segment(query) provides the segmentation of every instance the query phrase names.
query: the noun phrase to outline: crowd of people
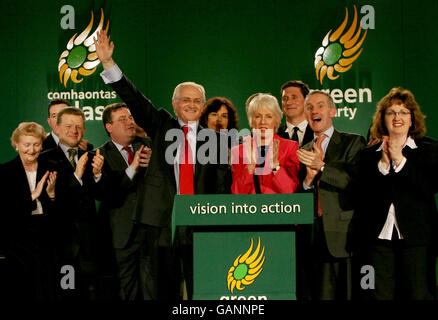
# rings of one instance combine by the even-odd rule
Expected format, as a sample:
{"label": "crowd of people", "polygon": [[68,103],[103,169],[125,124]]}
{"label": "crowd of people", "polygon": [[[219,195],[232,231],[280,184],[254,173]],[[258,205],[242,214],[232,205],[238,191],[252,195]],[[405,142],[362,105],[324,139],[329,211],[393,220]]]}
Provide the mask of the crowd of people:
{"label": "crowd of people", "polygon": [[[235,105],[224,96],[207,99],[203,86],[193,82],[183,82],[175,88],[172,98],[174,116],[164,109],[157,108],[126,77],[112,58],[114,47],[104,31],[99,31],[95,40],[96,52],[103,67],[102,78],[118,95],[123,102],[110,104],[103,110],[102,123],[110,139],[97,149],[85,138],[85,115],[64,99],[50,101],[47,121],[52,130],[48,135],[42,126],[34,122],[21,122],[11,135],[11,144],[18,154],[14,159],[1,165],[0,173],[8,181],[6,190],[2,193],[3,203],[14,203],[14,211],[3,211],[0,216],[0,289],[7,297],[16,299],[69,300],[117,299],[126,300],[176,300],[193,295],[193,264],[192,229],[178,228],[173,242],[171,234],[171,214],[175,195],[210,194],[240,194],[309,192],[314,194],[314,224],[295,226],[297,258],[296,274],[297,298],[301,300],[435,299],[436,281],[435,277],[437,210],[434,197],[437,191],[438,142],[426,136],[425,118],[411,91],[395,87],[379,101],[370,130],[370,144],[361,135],[338,131],[333,125],[336,107],[331,96],[323,91],[311,89],[300,80],[287,81],[281,88],[281,105],[271,93],[256,93],[247,98],[245,110],[251,134],[217,143],[230,129],[238,129],[239,120]],[[373,266],[375,273],[375,288],[364,290],[360,285],[361,266]],[[200,161],[198,150],[209,150],[207,158],[215,161]],[[204,129],[212,139],[196,139]],[[170,141],[169,132],[177,132]]]}

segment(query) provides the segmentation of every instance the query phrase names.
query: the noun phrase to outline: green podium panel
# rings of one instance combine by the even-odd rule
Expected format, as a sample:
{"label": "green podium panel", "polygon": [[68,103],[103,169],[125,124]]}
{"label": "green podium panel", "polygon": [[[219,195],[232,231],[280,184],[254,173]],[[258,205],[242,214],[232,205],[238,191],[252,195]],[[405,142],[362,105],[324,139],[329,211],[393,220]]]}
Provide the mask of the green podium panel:
{"label": "green podium panel", "polygon": [[287,300],[295,300],[295,234],[291,232],[199,232],[194,234],[194,287],[193,300],[200,300]]}
{"label": "green podium panel", "polygon": [[313,224],[313,194],[308,193],[292,194],[222,195],[175,195],[172,219],[172,235],[173,237],[177,226],[193,226],[193,275],[193,299],[214,300],[222,299],[237,300],[278,299],[291,300],[296,299],[295,235],[292,226],[300,224]]}

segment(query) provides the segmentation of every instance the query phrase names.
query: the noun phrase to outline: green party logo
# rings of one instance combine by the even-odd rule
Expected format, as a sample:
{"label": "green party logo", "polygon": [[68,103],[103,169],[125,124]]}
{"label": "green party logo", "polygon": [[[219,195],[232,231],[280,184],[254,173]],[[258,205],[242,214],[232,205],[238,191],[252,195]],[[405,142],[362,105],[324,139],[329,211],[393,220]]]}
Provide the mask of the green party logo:
{"label": "green party logo", "polygon": [[[77,36],[76,32],[71,39],[67,42],[66,49],[60,55],[58,67],[60,82],[66,87],[69,80],[75,83],[79,83],[84,80],[80,76],[86,77],[96,72],[97,66],[100,62],[97,56],[94,42],[94,38],[99,31],[104,27],[104,13],[102,8],[101,10],[100,22],[94,32],[89,35],[94,23],[94,15],[92,10],[91,13],[91,18],[87,27]],[[109,21],[107,21],[106,28],[105,30],[108,32],[109,26]]]}
{"label": "green party logo", "polygon": [[251,239],[251,243],[249,248],[243,255],[239,255],[235,260],[233,264],[230,268],[228,272],[227,281],[228,290],[233,294],[234,289],[241,291],[245,289],[245,286],[251,285],[261,273],[263,269],[262,267],[264,263],[265,259],[264,253],[265,251],[264,245],[260,253],[261,242],[259,236],[258,240],[258,244],[254,252],[252,254],[253,246],[253,239]]}
{"label": "green party logo", "polygon": [[348,9],[345,8],[346,12],[344,20],[335,32],[329,31],[324,38],[322,42],[322,46],[316,51],[314,64],[316,72],[316,76],[322,85],[325,76],[332,80],[339,78],[339,75],[334,72],[342,73],[346,72],[352,67],[353,63],[363,51],[362,45],[367,34],[367,29],[363,30],[362,21],[357,26],[358,16],[356,6],[354,6],[354,17],[351,25],[348,30],[344,33],[348,22]]}

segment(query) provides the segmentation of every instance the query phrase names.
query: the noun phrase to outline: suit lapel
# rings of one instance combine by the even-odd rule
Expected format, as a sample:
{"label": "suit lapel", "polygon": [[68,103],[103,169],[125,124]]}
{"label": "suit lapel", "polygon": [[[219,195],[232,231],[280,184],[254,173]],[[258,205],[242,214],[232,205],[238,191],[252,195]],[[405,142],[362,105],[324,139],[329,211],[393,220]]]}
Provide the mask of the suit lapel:
{"label": "suit lapel", "polygon": [[327,147],[326,153],[324,158],[324,162],[329,163],[334,159],[339,156],[340,148],[339,148],[341,141],[341,135],[335,128],[332,136]]}
{"label": "suit lapel", "polygon": [[[107,146],[107,150],[106,150],[108,158],[108,161],[114,162],[114,167],[122,169],[126,169],[127,168],[127,164],[121,153],[118,149],[116,145],[111,141],[110,141]],[[137,150],[134,150],[134,154],[135,152]]]}
{"label": "suit lapel", "polygon": [[308,143],[314,139],[314,134],[312,128],[311,130],[309,123],[306,127],[305,133],[304,134],[303,141],[302,145],[304,145]]}

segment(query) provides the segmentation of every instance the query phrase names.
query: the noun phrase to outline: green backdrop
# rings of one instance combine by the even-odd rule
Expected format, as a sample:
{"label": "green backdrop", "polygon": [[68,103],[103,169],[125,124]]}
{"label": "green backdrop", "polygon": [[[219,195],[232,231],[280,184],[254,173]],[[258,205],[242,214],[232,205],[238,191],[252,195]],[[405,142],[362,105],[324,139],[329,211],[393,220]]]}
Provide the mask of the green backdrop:
{"label": "green backdrop", "polygon": [[[100,78],[101,66],[90,76],[78,76],[84,80],[77,84],[69,80],[66,87],[60,82],[58,69],[59,59],[71,37],[82,32],[90,21],[90,11],[94,12],[93,33],[100,18],[100,7],[104,10],[105,22],[110,21],[109,33],[116,44],[114,58],[124,72],[156,105],[171,110],[171,97],[174,87],[182,81],[197,81],[205,86],[208,97],[220,95],[230,98],[239,110],[240,128],[248,127],[244,107],[245,99],[254,92],[270,92],[280,98],[279,87],[289,79],[301,79],[313,88],[325,88],[335,92],[338,108],[357,108],[354,119],[348,119],[343,112],[335,120],[336,128],[366,135],[377,101],[394,86],[403,86],[413,91],[427,117],[428,135],[438,138],[434,85],[437,68],[434,56],[437,48],[435,31],[438,23],[435,17],[438,7],[436,0],[418,1],[345,1],[341,0],[321,1],[276,0],[206,1],[195,0],[179,1],[162,0],[158,1],[120,0],[94,1],[72,0],[67,3],[57,1],[1,0],[0,7],[2,17],[0,24],[1,47],[0,56],[2,71],[0,80],[1,116],[0,163],[10,159],[16,154],[8,142],[12,131],[20,121],[37,121],[49,129],[46,122],[48,97],[70,94],[71,101],[87,113],[86,137],[97,147],[107,139],[100,120],[103,106],[118,100]],[[344,19],[346,7],[349,14],[346,31],[353,21],[354,4],[357,8],[360,19],[365,15],[359,11],[368,4],[374,8],[375,28],[369,30],[362,45],[363,51],[347,72],[341,73],[338,79],[332,81],[325,76],[322,86],[317,79],[314,64],[315,55],[329,29],[335,31]],[[60,10],[67,4],[74,8],[74,29],[62,29],[60,22],[67,15]],[[354,97],[361,90],[365,92],[363,101]],[[339,98],[347,92],[348,98]],[[79,95],[71,97],[72,91]]]}

